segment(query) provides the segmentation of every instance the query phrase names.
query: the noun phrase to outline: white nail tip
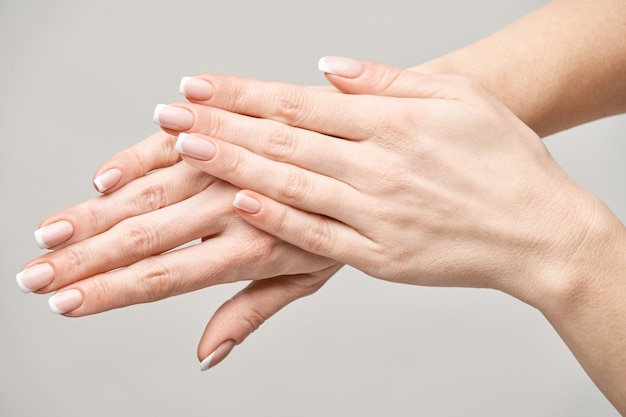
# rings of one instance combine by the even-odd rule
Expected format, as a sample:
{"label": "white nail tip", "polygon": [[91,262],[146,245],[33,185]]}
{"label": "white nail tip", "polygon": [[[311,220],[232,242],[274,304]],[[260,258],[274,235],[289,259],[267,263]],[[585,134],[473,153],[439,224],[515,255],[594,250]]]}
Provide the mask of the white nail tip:
{"label": "white nail tip", "polygon": [[234,207],[242,209],[240,201],[245,197],[242,194],[238,193],[235,196],[235,198],[232,204],[233,204]]}
{"label": "white nail tip", "polygon": [[102,182],[102,179],[100,175],[93,180],[93,182],[98,192],[102,193],[107,190]]}
{"label": "white nail tip", "polygon": [[334,74],[334,73],[328,66],[326,61],[327,59],[327,57],[322,57],[318,62],[318,70],[322,72],[327,73]]}
{"label": "white nail tip", "polygon": [[23,277],[23,272],[21,272],[16,275],[16,280],[17,284],[22,292],[25,294],[31,293],[33,291],[29,288],[25,287],[22,281]]}
{"label": "white nail tip", "polygon": [[212,360],[215,353],[216,352],[213,352],[206,358],[201,362],[200,366],[200,370],[203,371],[203,372],[208,370],[210,366]]}
{"label": "white nail tip", "polygon": [[47,249],[48,247],[41,235],[42,233],[41,229],[38,229],[34,232],[34,236],[37,244],[40,249]]}
{"label": "white nail tip", "polygon": [[192,77],[188,77],[184,76],[186,77],[182,77],[179,87],[179,92],[181,95],[186,96],[185,89],[185,87],[187,83]]}
{"label": "white nail tip", "polygon": [[167,107],[166,106],[165,104],[158,104],[155,108],[153,116],[153,122],[158,125],[160,125],[160,114],[163,108]]}
{"label": "white nail tip", "polygon": [[175,150],[179,153],[184,154],[184,152],[182,148],[182,144],[185,138],[186,137],[190,135],[185,133],[180,133],[175,144]]}
{"label": "white nail tip", "polygon": [[48,299],[48,304],[51,310],[56,314],[63,314],[64,312],[57,307],[54,300],[55,298],[55,294]]}

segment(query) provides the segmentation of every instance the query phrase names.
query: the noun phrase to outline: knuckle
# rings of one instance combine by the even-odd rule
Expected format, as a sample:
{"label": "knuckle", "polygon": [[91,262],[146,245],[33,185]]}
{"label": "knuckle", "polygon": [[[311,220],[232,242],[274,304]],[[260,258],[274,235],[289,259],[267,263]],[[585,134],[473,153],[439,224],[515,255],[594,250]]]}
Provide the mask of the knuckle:
{"label": "knuckle", "polygon": [[88,263],[89,256],[82,247],[82,245],[71,245],[61,250],[63,250],[64,257],[63,262],[66,273],[70,276],[80,276],[81,269]]}
{"label": "knuckle", "polygon": [[382,115],[373,121],[371,127],[371,137],[375,139],[377,143],[387,148],[404,152],[411,149],[415,146],[410,146],[404,138],[410,137],[413,112],[402,110],[395,112],[394,118],[387,115]]}
{"label": "knuckle", "polygon": [[152,254],[153,247],[158,239],[158,234],[152,232],[152,228],[145,224],[133,224],[128,226],[126,230],[124,230],[124,240],[126,247],[126,252],[128,257],[133,260],[142,259]]}
{"label": "knuckle", "polygon": [[114,290],[113,286],[111,282],[108,278],[106,274],[102,274],[94,276],[90,279],[89,294],[90,298],[98,305],[109,306],[111,305],[111,301],[115,299],[114,294]]}
{"label": "knuckle", "polygon": [[275,116],[277,120],[289,124],[296,124],[302,120],[306,115],[305,109],[306,107],[306,99],[302,90],[298,88],[290,86],[282,86],[277,89],[276,110]]}
{"label": "knuckle", "polygon": [[249,333],[252,333],[259,329],[259,327],[268,319],[259,310],[252,308],[248,310],[244,316],[242,316],[243,325]]}
{"label": "knuckle", "polygon": [[408,263],[408,251],[403,250],[400,244],[396,245],[382,244],[375,244],[369,252],[369,260],[364,269],[367,273],[374,277],[389,280],[399,280],[405,276],[405,267]]}
{"label": "knuckle", "polygon": [[406,184],[406,176],[395,167],[390,164],[381,164],[372,168],[370,176],[372,185],[378,185],[382,191],[395,192],[393,191],[402,190],[402,186]]}
{"label": "knuckle", "polygon": [[157,183],[153,183],[144,187],[138,194],[136,201],[142,213],[155,211],[167,205],[166,192],[162,184]]}
{"label": "knuckle", "polygon": [[145,300],[149,301],[157,301],[179,293],[182,283],[176,278],[172,268],[160,258],[154,257],[148,260],[142,269],[142,273],[139,279],[139,287]]}
{"label": "knuckle", "polygon": [[295,299],[300,298],[311,295],[318,291],[324,284],[327,280],[327,276],[322,276],[318,273],[316,272],[302,276],[297,279],[289,281],[290,285],[288,288],[291,298]]}
{"label": "knuckle", "polygon": [[178,152],[175,149],[176,137],[169,134],[165,134],[160,138],[159,147],[162,155],[168,156],[167,160],[168,159],[178,160],[180,156]]}
{"label": "knuckle", "polygon": [[232,151],[228,153],[228,158],[223,158],[224,163],[222,168],[223,172],[228,174],[229,177],[236,178],[240,177],[244,174],[246,165],[246,159],[243,150],[238,148],[233,148]]}
{"label": "knuckle", "polygon": [[107,228],[105,218],[106,217],[104,212],[96,206],[91,204],[91,202],[81,208],[87,220],[87,223],[91,231],[95,232],[99,232]]}
{"label": "knuckle", "polygon": [[383,95],[390,92],[394,89],[396,83],[402,74],[402,70],[392,67],[386,66],[380,70],[377,78],[370,81],[372,83],[371,87],[372,91]]}
{"label": "knuckle", "polygon": [[284,236],[290,234],[288,211],[286,207],[280,206],[279,207],[268,220],[270,219],[269,226],[273,233],[277,236]]}
{"label": "knuckle", "polygon": [[302,247],[305,251],[313,253],[324,253],[328,247],[332,247],[333,241],[332,234],[328,222],[322,219],[318,219],[313,225],[309,227],[303,238]]}
{"label": "knuckle", "polygon": [[138,144],[124,152],[127,152],[126,156],[128,161],[128,166],[133,167],[137,167],[138,171],[143,174],[148,172],[151,168],[146,156]]}
{"label": "knuckle", "polygon": [[278,161],[284,161],[289,159],[293,155],[295,142],[292,134],[287,129],[275,127],[269,130],[263,143],[265,143],[265,147],[264,152],[266,156]]}
{"label": "knuckle", "polygon": [[219,139],[227,137],[226,127],[233,125],[227,118],[228,113],[227,113],[220,109],[206,108],[202,115],[203,133],[208,136]]}
{"label": "knuckle", "polygon": [[260,232],[254,235],[254,240],[248,243],[245,248],[245,252],[252,264],[257,264],[266,262],[275,256],[274,254],[281,241],[273,236],[263,232]]}
{"label": "knuckle", "polygon": [[282,185],[278,191],[280,198],[289,203],[303,203],[310,192],[310,183],[306,175],[305,175],[299,170],[292,170],[286,174],[286,176]]}

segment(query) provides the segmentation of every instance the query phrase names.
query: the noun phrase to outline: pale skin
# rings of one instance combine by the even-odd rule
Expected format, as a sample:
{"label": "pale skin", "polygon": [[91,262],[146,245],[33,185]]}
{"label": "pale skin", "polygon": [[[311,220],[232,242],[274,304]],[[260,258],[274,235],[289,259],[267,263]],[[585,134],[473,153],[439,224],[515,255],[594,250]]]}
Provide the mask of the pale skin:
{"label": "pale skin", "polygon": [[[113,167],[122,170],[122,179],[108,191],[111,198],[88,202],[45,219],[43,226],[65,218],[75,225],[73,235],[53,252],[31,262],[27,266],[43,262],[54,264],[56,273],[53,282],[37,291],[45,293],[59,289],[78,289],[83,295],[82,305],[66,315],[79,316],[141,302],[146,302],[235,279],[276,278],[259,280],[220,308],[209,324],[198,349],[199,359],[205,358],[226,340],[239,343],[269,316],[291,301],[315,291],[340,267],[340,263],[306,253],[242,223],[229,207],[237,188],[173,164],[179,159],[173,149],[173,139],[166,134],[158,134],[111,159],[98,170],[97,176]],[[606,2],[606,7],[598,7],[598,2],[561,2],[555,2],[481,42],[418,68],[424,71],[468,74],[483,83],[536,131],[545,134],[603,116],[624,111],[624,103],[613,99],[625,96],[625,84],[619,73],[603,71],[599,74],[589,65],[576,65],[575,59],[589,61],[582,53],[568,56],[567,65],[557,65],[570,29],[566,24],[541,38],[541,45],[529,50],[514,47],[523,39],[528,43],[535,31],[552,20],[566,21],[579,32],[586,26],[607,32],[602,36],[587,39],[584,47],[593,49],[593,42],[602,42],[603,55],[594,65],[606,69],[605,61],[624,63],[624,45],[617,42],[606,43],[606,37],[619,33],[621,2]],[[575,332],[582,324],[598,332],[594,315],[587,314],[589,309],[563,311],[563,289],[575,289],[572,294],[584,293],[592,312],[598,299],[610,289],[599,286],[592,291],[598,297],[590,297],[576,286],[541,285],[540,272],[525,272],[517,273],[535,276],[536,285],[523,291],[510,283],[504,290],[540,308],[552,322],[596,382],[618,408],[623,406],[619,399],[623,394],[612,392],[610,386],[624,386],[610,371],[594,362],[598,357],[592,342],[596,341],[613,365],[620,363],[620,345],[614,345],[615,355],[608,356],[602,335]],[[363,72],[355,78],[328,77],[340,91],[404,97],[429,96],[416,89],[413,74],[366,63]],[[132,266],[114,273],[121,279],[103,280],[100,274],[111,267],[95,260],[97,247],[119,247],[118,260],[107,259],[119,266]],[[156,187],[162,190],[160,202],[130,209],[114,216],[111,208],[135,201],[132,194]],[[193,219],[182,202],[185,197],[213,193],[211,198],[194,197],[198,204],[210,200],[216,207],[206,210],[201,219]],[[170,257],[145,257],[204,236],[218,236],[195,247]],[[148,228],[144,225],[166,225],[170,218],[192,219],[187,230],[176,235],[159,233],[159,227]],[[130,255],[123,237],[137,229],[145,230],[143,250]],[[211,136],[215,133],[201,124],[212,116],[201,115],[187,131]],[[573,72],[590,81],[578,89],[564,88],[572,81],[559,75]],[[464,284],[500,288],[489,276],[496,275],[493,271]],[[252,276],[240,276],[234,267],[234,263],[255,266]],[[543,291],[551,291],[559,296],[551,307],[541,303]],[[301,270],[278,269],[282,261],[293,256]],[[262,213],[244,218],[257,226],[273,229],[262,221]],[[443,281],[419,282],[425,284],[448,285],[455,276],[439,273]],[[216,109],[179,103],[195,112],[211,111],[214,116]],[[554,61],[551,66],[520,64],[539,60],[543,57]],[[83,220],[89,211],[98,213],[99,225]],[[142,176],[156,167],[167,167],[160,176]],[[607,95],[606,105],[599,114],[594,104]],[[71,268],[78,253],[82,255],[82,269]],[[560,110],[556,119],[554,104],[566,103],[568,108]],[[623,311],[596,311],[624,318]],[[585,195],[585,201],[597,203],[595,198],[572,186]],[[168,212],[152,211],[162,206],[172,207]],[[208,215],[219,225],[206,226]],[[619,272],[606,271],[603,275],[619,277]],[[325,127],[311,124],[310,129],[323,131]],[[533,266],[552,264],[546,254],[545,261]],[[233,133],[229,132],[219,139],[232,139]],[[261,243],[241,247],[243,241]],[[550,106],[538,106],[536,102],[554,103]],[[281,277],[299,273],[297,279]],[[258,253],[248,250],[252,246],[260,248]],[[615,328],[625,327],[617,320]],[[547,79],[553,87],[545,89]],[[264,110],[251,108],[246,113]],[[554,165],[549,172],[559,172]],[[563,282],[556,278],[547,282]],[[495,49],[507,52],[494,54]],[[566,274],[567,268],[556,274]],[[184,281],[177,277],[190,277]]]}

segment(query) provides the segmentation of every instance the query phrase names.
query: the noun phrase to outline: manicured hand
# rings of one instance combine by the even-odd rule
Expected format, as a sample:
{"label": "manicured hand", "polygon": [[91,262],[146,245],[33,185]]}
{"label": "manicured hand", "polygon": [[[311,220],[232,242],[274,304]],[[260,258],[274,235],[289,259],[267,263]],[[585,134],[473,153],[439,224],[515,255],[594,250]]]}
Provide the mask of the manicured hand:
{"label": "manicured hand", "polygon": [[[377,278],[422,285],[487,287],[500,289],[535,305],[544,300],[546,292],[572,270],[562,255],[579,252],[580,233],[599,208],[597,199],[572,182],[551,157],[539,137],[478,84],[464,78],[403,71],[368,63],[367,70],[385,74],[391,85],[399,79],[412,87],[412,98],[348,95],[285,84],[262,82],[215,74],[196,76],[193,81],[205,90],[204,98],[158,109],[156,117],[162,126],[173,131],[181,127],[167,114],[173,107],[191,116],[196,130],[187,127],[176,143],[188,164],[249,191],[239,192],[234,202],[243,218],[248,222],[303,249],[351,265]],[[345,65],[328,77],[345,90],[364,73]],[[553,276],[555,262],[564,267],[561,275]]]}
{"label": "manicured hand", "polygon": [[[49,302],[53,311],[68,316],[77,317],[135,304],[149,302],[222,283],[246,280],[253,281],[217,311],[200,343],[198,354],[204,368],[215,365],[236,344],[240,343],[268,318],[287,304],[320,288],[329,277],[341,267],[337,262],[302,251],[247,224],[234,211],[230,203],[239,189],[178,161],[180,157],[173,147],[176,138],[160,132],[110,159],[98,171],[96,183],[101,189],[108,185],[111,192],[60,212],[46,219],[36,234],[42,247],[52,246],[53,250],[29,262],[18,276],[18,283],[25,292],[49,293],[55,291]],[[186,243],[184,248],[172,250]]]}

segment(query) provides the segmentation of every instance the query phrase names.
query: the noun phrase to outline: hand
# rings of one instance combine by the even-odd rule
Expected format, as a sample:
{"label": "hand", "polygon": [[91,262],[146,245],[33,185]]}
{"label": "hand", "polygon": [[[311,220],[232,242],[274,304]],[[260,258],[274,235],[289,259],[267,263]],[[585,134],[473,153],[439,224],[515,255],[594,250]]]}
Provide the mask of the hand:
{"label": "hand", "polygon": [[[205,82],[212,94],[194,104],[175,104],[209,126],[199,135],[182,135],[178,144],[189,164],[239,186],[264,193],[241,192],[236,200],[241,216],[252,224],[306,250],[347,263],[375,277],[413,284],[498,288],[534,305],[542,303],[549,288],[575,269],[563,259],[580,252],[580,235],[585,233],[598,210],[605,211],[598,200],[572,182],[550,156],[539,138],[506,108],[475,83],[462,78],[393,71],[386,67],[384,71],[410,79],[416,99],[344,95],[283,84],[259,82],[212,74],[197,77],[198,82]],[[564,274],[546,280],[557,259]],[[166,120],[160,120],[165,127],[176,128]]]}
{"label": "hand", "polygon": [[[158,133],[107,161],[99,172],[97,183],[107,185],[116,190],[58,213],[45,220],[39,234],[42,244],[52,244],[55,250],[29,262],[17,280],[23,288],[41,293],[58,292],[51,299],[51,308],[67,316],[77,317],[135,304],[153,301],[217,284],[245,280],[254,281],[221,307],[208,325],[198,348],[198,355],[205,368],[217,364],[234,345],[240,343],[265,320],[293,300],[315,292],[340,267],[338,263],[303,251],[266,234],[242,221],[234,212],[230,203],[238,189],[177,161],[180,157],[173,147],[175,138],[163,133]],[[118,182],[112,187],[107,178],[114,171]],[[203,242],[176,250],[172,249],[199,239]],[[56,228],[57,224],[65,224],[68,228]],[[156,169],[161,169],[149,175],[145,174]]]}
{"label": "hand", "polygon": [[[210,254],[190,257],[153,256],[202,235],[198,224],[186,230],[176,228],[163,234],[156,231],[175,223],[173,212],[181,216],[182,200],[201,201],[197,194],[207,195],[210,186],[218,196],[227,197],[217,211],[219,197],[205,204],[215,206],[215,218],[226,224],[234,215],[229,203],[235,189],[208,176],[175,164],[181,159],[173,147],[175,138],[162,133],[158,133],[110,159],[97,170],[94,182],[96,188],[108,195],[84,203],[50,217],[42,222],[42,230],[49,229],[45,240],[39,235],[40,245],[53,247],[56,251],[29,262],[17,278],[23,290],[44,293],[59,290],[59,296],[54,296],[52,305],[69,317],[91,314],[136,303],[152,301],[217,283],[214,275],[221,270],[234,273],[227,265],[229,261],[218,255],[233,248],[219,246],[220,240],[199,245]],[[266,319],[289,303],[318,289],[340,265],[327,269],[297,276],[287,276],[255,281],[221,307],[212,318],[201,340],[198,353],[200,359],[205,358],[221,344],[232,349],[232,341],[239,344]],[[402,77],[398,77],[398,88],[391,90],[388,80],[364,66],[362,78],[362,93],[375,93],[380,86],[367,80],[368,76],[383,82],[388,94],[411,95],[414,86],[401,84]],[[271,243],[267,235],[252,230],[252,238],[244,233],[239,234],[252,242],[256,239],[257,251],[270,251]],[[152,272],[165,259],[169,260],[170,273],[165,270],[158,274]],[[204,219],[205,211],[200,209],[189,217],[193,220]],[[111,275],[103,273],[119,266],[127,267]],[[63,225],[51,234],[48,225]],[[100,258],[104,247],[108,248],[106,258]],[[125,234],[134,235],[133,240],[122,239]],[[210,362],[212,366],[218,362],[216,353]],[[121,284],[127,281],[134,284],[126,288]],[[152,224],[151,229],[140,232],[148,224]],[[234,250],[232,258],[236,261],[238,251]],[[147,172],[163,170],[146,177]],[[249,252],[241,259],[252,258]],[[226,349],[220,348],[222,358]],[[72,300],[72,294],[81,296]],[[182,282],[182,276],[190,279]],[[352,86],[353,93],[359,88]],[[177,211],[170,207],[178,205]],[[167,206],[167,212],[160,211]],[[235,217],[235,223],[242,223]]]}
{"label": "hand", "polygon": [[243,218],[256,226],[305,249],[349,263],[379,278],[416,284],[492,287],[503,290],[538,308],[545,315],[604,394],[622,413],[626,408],[624,339],[626,326],[625,292],[626,288],[626,228],[601,201],[572,182],[552,159],[537,136],[481,87],[464,79],[423,75],[368,63],[361,73],[352,62],[338,61],[328,77],[343,92],[370,80],[377,80],[371,90],[394,91],[397,80],[408,81],[419,100],[345,96],[280,84],[263,83],[216,75],[199,76],[196,82],[208,84],[211,94],[194,102],[236,112],[228,116],[215,110],[189,107],[195,116],[216,115],[225,127],[214,131],[212,137],[180,135],[177,144],[189,164],[255,191],[239,192],[234,202]]}

